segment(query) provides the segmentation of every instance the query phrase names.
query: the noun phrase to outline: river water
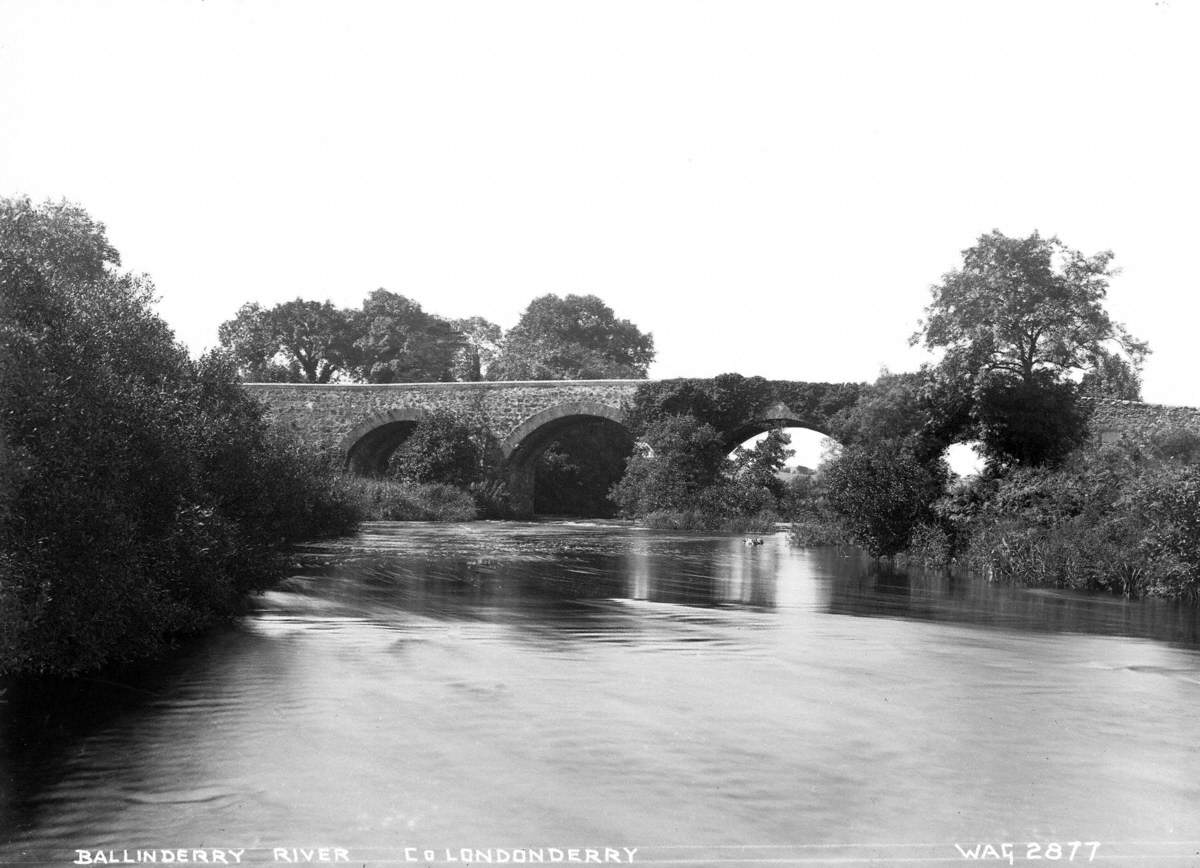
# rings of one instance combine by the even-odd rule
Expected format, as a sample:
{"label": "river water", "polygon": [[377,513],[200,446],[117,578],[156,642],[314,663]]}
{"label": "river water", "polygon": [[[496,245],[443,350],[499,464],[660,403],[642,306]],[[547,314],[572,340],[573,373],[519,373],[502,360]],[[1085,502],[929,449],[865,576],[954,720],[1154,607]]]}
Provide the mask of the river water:
{"label": "river water", "polygon": [[[1200,622],[1194,608],[992,586],[980,581],[882,570],[848,551],[792,548],[782,534],[750,547],[740,538],[571,523],[377,524],[351,538],[306,548],[290,578],[258,601],[252,614],[133,674],[57,689],[14,686],[0,700],[0,862],[27,865],[183,858],[268,863],[308,857],[381,865],[600,861],[680,865],[956,864],[967,861],[1034,864],[1029,856],[1106,865],[1200,865]],[[342,848],[304,854],[274,850],[305,847]]]}

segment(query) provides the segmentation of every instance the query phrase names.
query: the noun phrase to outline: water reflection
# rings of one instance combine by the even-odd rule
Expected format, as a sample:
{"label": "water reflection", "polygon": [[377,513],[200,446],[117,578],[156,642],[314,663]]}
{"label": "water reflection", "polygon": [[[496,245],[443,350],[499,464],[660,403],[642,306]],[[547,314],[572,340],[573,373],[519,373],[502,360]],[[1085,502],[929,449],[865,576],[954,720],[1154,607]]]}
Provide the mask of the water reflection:
{"label": "water reflection", "polygon": [[1000,841],[1060,837],[1173,842],[1200,838],[1193,714],[1200,692],[1196,611],[1181,607],[997,587],[942,575],[888,570],[847,551],[792,549],[781,535],[748,547],[740,539],[602,526],[479,523],[456,527],[373,524],[357,537],[305,549],[292,576],[260,600],[252,616],[188,645],[170,660],[71,686],[11,685],[0,710],[0,861],[62,863],[74,847],[331,844],[362,848],[364,862],[401,845],[493,847],[590,843],[662,848],[653,857],[736,863],[731,844],[834,846],[841,849],[777,852],[811,859],[820,852],[892,858],[898,847],[990,836]]}
{"label": "water reflection", "polygon": [[1090,595],[1061,590],[1024,588],[991,585],[970,576],[921,569],[901,570],[887,564],[860,559],[857,571],[831,586],[828,611],[837,614],[952,622],[1010,629],[1062,633],[1074,632],[1155,639],[1190,647],[1200,646],[1200,619],[1194,606],[1154,599],[1135,601],[1104,595]]}

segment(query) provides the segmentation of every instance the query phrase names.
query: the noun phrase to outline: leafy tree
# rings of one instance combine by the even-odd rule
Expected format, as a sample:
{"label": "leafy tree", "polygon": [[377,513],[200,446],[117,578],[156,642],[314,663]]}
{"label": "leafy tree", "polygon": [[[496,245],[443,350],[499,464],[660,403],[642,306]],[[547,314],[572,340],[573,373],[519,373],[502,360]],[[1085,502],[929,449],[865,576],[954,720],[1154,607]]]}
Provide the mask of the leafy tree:
{"label": "leafy tree", "polygon": [[911,339],[933,349],[943,349],[952,365],[975,376],[988,372],[1003,372],[1032,384],[1038,371],[1050,371],[1057,379],[1069,372],[1094,370],[1096,360],[1117,351],[1125,353],[1135,370],[1149,349],[1108,316],[1103,305],[1112,271],[1112,252],[1106,251],[1088,257],[1053,237],[1044,239],[1036,232],[1026,238],[1010,238],[997,231],[981,236],[975,246],[963,252],[963,264],[932,288],[932,299],[918,333]]}
{"label": "leafy tree", "polygon": [[265,311],[256,303],[247,303],[240,308],[234,318],[221,324],[218,333],[221,346],[237,363],[240,376],[245,380],[253,382],[303,382],[305,378],[298,361],[293,358],[286,362],[281,360],[280,342],[274,331],[270,313]]}
{"label": "leafy tree", "polygon": [[484,449],[481,443],[482,434],[451,412],[438,410],[426,415],[417,425],[413,432],[394,454],[391,463],[391,472],[399,478],[418,483],[443,483],[465,489],[482,480],[484,475]]}
{"label": "leafy tree", "polygon": [[228,349],[239,364],[243,377],[253,380],[329,383],[336,375],[350,371],[354,360],[354,327],[351,315],[328,302],[305,301],[299,298],[265,310],[255,303],[243,304],[235,317],[219,326],[219,339],[222,346]]}
{"label": "leafy tree", "polygon": [[643,515],[658,511],[683,511],[694,507],[699,493],[719,480],[726,461],[725,447],[718,432],[711,426],[685,415],[666,417],[650,424],[642,436],[643,448],[629,459],[625,474],[612,491],[611,497],[625,515]]}
{"label": "leafy tree", "polygon": [[378,288],[364,301],[361,313],[354,316],[355,346],[358,353],[356,372],[362,381],[373,383],[412,382],[438,382],[451,380],[464,339],[459,330],[450,322],[425,312],[419,304],[399,294]]}
{"label": "leafy tree", "polygon": [[826,462],[821,471],[826,500],[852,541],[876,557],[892,556],[907,548],[915,528],[933,519],[932,506],[945,487],[949,472],[943,461],[926,462],[919,459],[908,443],[892,441],[874,444],[846,446],[836,458]]}
{"label": "leafy tree", "polygon": [[456,381],[465,382],[474,382],[484,380],[493,362],[499,354],[501,341],[501,330],[499,326],[481,317],[472,317],[452,321],[451,324],[461,337],[460,343],[453,360],[453,376]]}
{"label": "leafy tree", "polygon": [[995,230],[963,253],[963,264],[932,288],[932,299],[920,329],[912,340],[945,352],[932,381],[940,386],[944,418],[953,420],[950,430],[961,422],[961,407],[968,407],[969,425],[959,430],[979,439],[993,471],[1016,464],[1056,462],[1082,441],[1085,421],[1074,379],[1082,378],[1082,388],[1091,394],[1130,397],[1138,395],[1138,370],[1148,348],[1110,318],[1103,305],[1112,271],[1110,251],[1087,256],[1054,238],[1044,239],[1036,232],[1027,238],[1009,238]]}
{"label": "leafy tree", "polygon": [[1083,376],[1080,382],[1080,390],[1082,394],[1093,397],[1135,401],[1141,401],[1141,380],[1137,368],[1119,354],[1110,352],[1100,352],[1092,360],[1090,368]]}
{"label": "leafy tree", "polygon": [[0,672],[71,674],[162,650],[172,634],[194,630],[233,610],[242,593],[263,586],[278,574],[283,543],[322,532],[344,532],[354,520],[332,497],[315,465],[272,435],[259,407],[232,382],[233,362],[211,356],[194,364],[153,309],[153,287],[147,280],[118,272],[119,258],[104,236],[104,227],[70,204],[35,206],[27,199],[0,200],[0,441],[6,459],[0,475]]}
{"label": "leafy tree", "polygon": [[489,371],[489,378],[501,380],[540,379],[591,379],[644,378],[654,355],[653,336],[641,332],[631,321],[617,318],[611,308],[595,295],[569,295],[563,298],[550,294],[534,299],[515,326],[505,335],[499,356]]}
{"label": "leafy tree", "polygon": [[868,444],[886,441],[907,441],[921,461],[931,461],[941,456],[949,445],[975,433],[971,413],[974,400],[967,382],[955,376],[948,376],[944,368],[925,365],[917,372],[893,373],[884,370],[874,383],[863,387],[858,400],[836,413],[830,421],[830,435],[841,444]]}
{"label": "leafy tree", "polygon": [[779,474],[784,467],[788,458],[794,455],[794,450],[789,449],[790,437],[780,429],[772,429],[750,449],[740,446],[734,452],[731,471],[731,477],[742,485],[765,489],[776,499],[784,495],[786,486]]}
{"label": "leafy tree", "polygon": [[995,472],[1016,465],[1034,466],[1057,463],[1086,440],[1087,432],[1087,414],[1078,400],[1078,389],[1074,383],[1056,381],[1049,371],[1039,371],[1030,382],[1004,377],[989,377],[978,388],[973,413],[977,423],[977,432],[983,454],[990,469]]}

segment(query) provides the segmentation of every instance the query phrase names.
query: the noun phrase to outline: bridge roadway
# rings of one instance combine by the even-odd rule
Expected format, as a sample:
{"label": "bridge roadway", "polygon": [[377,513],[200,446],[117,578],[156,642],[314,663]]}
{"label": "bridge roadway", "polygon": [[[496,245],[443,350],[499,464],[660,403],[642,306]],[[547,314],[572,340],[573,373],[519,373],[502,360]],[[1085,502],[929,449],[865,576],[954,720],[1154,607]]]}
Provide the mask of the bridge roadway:
{"label": "bridge roadway", "polygon": [[[289,429],[311,444],[333,451],[350,471],[366,474],[382,473],[390,456],[425,414],[441,408],[482,426],[497,440],[511,495],[521,511],[532,511],[533,474],[537,456],[565,430],[582,422],[594,421],[624,427],[626,408],[639,387],[654,380],[581,380],[371,384],[330,384],[254,383],[244,387],[265,403],[275,423]],[[828,434],[829,417],[858,397],[858,385],[770,380],[766,399],[722,433],[731,448],[750,437],[776,427],[801,427]],[[1096,399],[1091,430],[1101,442],[1125,435],[1141,436],[1163,426],[1181,426],[1200,431],[1200,409]]]}

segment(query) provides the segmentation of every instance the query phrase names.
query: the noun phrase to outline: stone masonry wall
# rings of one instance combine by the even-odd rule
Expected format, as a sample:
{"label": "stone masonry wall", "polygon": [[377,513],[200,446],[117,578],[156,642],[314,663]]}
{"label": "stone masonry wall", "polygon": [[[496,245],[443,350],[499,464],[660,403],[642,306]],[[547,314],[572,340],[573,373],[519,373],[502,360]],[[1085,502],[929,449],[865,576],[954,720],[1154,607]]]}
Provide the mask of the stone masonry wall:
{"label": "stone masonry wall", "polygon": [[445,409],[486,424],[498,439],[504,439],[525,420],[537,413],[559,405],[586,402],[604,405],[619,411],[623,401],[631,397],[642,380],[606,380],[602,381],[552,381],[453,383],[415,383],[375,385],[246,384],[245,389],[268,405],[273,420],[281,426],[296,432],[306,441],[328,448],[339,448],[348,434],[364,423],[400,409],[424,410]]}
{"label": "stone masonry wall", "polygon": [[1200,432],[1200,408],[1164,405],[1106,399],[1089,399],[1088,403],[1093,407],[1090,426],[1093,437],[1101,443],[1109,443],[1124,437],[1139,441],[1147,440],[1154,432],[1168,428],[1183,428]]}
{"label": "stone masonry wall", "polygon": [[[487,425],[499,440],[504,440],[528,418],[551,408],[580,403],[599,404],[619,412],[624,401],[631,399],[643,380],[601,380],[456,383],[416,383],[377,385],[246,384],[245,389],[266,403],[274,422],[297,433],[308,442],[327,448],[346,449],[346,436],[374,420],[382,420],[389,411],[446,409]],[[1163,427],[1186,427],[1200,432],[1200,408],[1182,407],[1090,398],[1093,408],[1091,430],[1100,442],[1110,442],[1122,436],[1143,439]]]}

